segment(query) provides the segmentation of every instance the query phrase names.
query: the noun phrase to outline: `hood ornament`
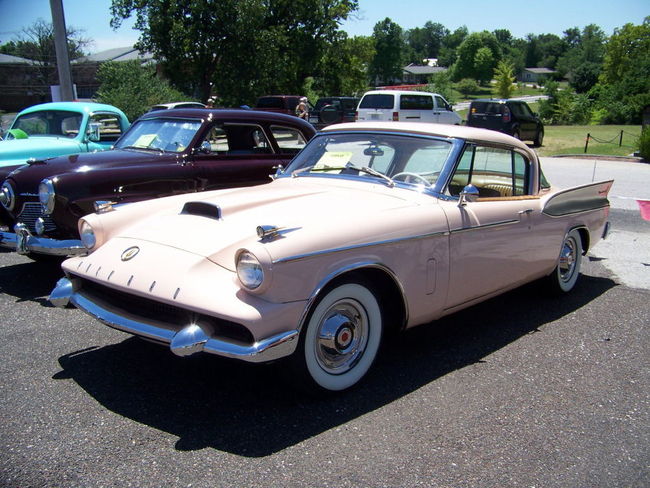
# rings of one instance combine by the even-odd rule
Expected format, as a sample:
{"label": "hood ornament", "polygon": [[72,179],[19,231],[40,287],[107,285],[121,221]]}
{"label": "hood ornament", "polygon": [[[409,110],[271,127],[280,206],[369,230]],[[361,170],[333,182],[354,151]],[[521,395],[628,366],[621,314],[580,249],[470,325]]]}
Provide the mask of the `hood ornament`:
{"label": "hood ornament", "polygon": [[256,228],[257,235],[261,239],[271,239],[277,237],[281,228],[273,225],[261,225]]}
{"label": "hood ornament", "polygon": [[132,259],[139,253],[140,249],[138,246],[132,246],[123,251],[121,255],[121,260],[124,261],[128,261]]}

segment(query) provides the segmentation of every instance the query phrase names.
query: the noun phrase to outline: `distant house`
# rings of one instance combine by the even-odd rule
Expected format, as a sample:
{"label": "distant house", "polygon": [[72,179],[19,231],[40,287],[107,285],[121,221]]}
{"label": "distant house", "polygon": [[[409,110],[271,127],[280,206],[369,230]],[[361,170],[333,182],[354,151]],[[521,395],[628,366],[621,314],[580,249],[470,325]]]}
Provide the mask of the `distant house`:
{"label": "distant house", "polygon": [[[55,63],[45,63],[4,54],[0,54],[0,110],[15,112],[32,105],[51,101],[51,95],[50,86],[58,84],[58,75]],[[77,96],[81,99],[90,99],[94,97],[99,87],[96,75],[101,63],[109,61],[127,61],[135,59],[144,64],[155,62],[152,53],[141,52],[130,45],[129,47],[117,48],[104,51],[71,61],[72,80],[76,87]]]}
{"label": "distant house", "polygon": [[524,68],[518,77],[518,81],[523,82],[537,83],[544,79],[552,78],[557,72],[548,68]]}
{"label": "distant house", "polygon": [[440,67],[431,62],[431,65],[418,65],[410,64],[403,68],[402,82],[406,84],[425,84],[429,82],[431,75],[442,72],[444,72],[448,69],[445,67]]}

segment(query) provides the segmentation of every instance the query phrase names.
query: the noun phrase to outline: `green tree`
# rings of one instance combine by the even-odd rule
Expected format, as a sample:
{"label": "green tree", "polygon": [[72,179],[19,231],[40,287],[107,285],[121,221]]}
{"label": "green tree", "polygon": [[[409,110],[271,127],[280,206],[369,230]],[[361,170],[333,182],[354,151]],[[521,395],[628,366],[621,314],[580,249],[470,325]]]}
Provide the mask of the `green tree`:
{"label": "green tree", "polygon": [[373,33],[373,37],[375,45],[375,53],[369,69],[369,74],[372,80],[382,83],[391,82],[396,79],[400,79],[402,75],[402,71],[404,64],[405,44],[402,28],[390,19],[386,18],[374,26]]}
{"label": "green tree", "polygon": [[137,46],[152,52],[164,65],[166,74],[178,88],[194,92],[204,101],[212,92],[217,92],[225,104],[251,103],[255,97],[266,91],[298,92],[310,76],[317,77],[328,45],[339,36],[339,23],[358,7],[358,0],[314,0],[299,2],[287,0],[191,0],[112,0],[112,26],[117,27],[125,19],[135,14],[135,27],[142,32]]}
{"label": "green tree", "polygon": [[513,72],[514,68],[511,62],[501,61],[497,66],[494,73],[494,76],[496,80],[496,86],[495,88],[499,97],[504,98],[510,98],[516,86],[512,84],[516,79]]}
{"label": "green tree", "polygon": [[501,58],[501,52],[498,41],[494,34],[486,31],[476,33],[472,33],[462,42],[457,51],[457,59],[453,67],[452,79],[459,80],[465,78],[472,78],[482,82],[490,81],[494,69]]}
{"label": "green tree", "polygon": [[324,58],[321,74],[315,81],[315,91],[322,95],[359,95],[366,91],[368,86],[368,68],[375,55],[374,40],[368,36],[356,36],[349,39],[346,35],[342,37],[331,45]]}
{"label": "green tree", "polygon": [[463,94],[467,98],[471,94],[475,93],[479,90],[479,86],[475,79],[465,78],[456,83],[455,86],[456,90]]}
{"label": "green tree", "polygon": [[440,94],[451,104],[455,104],[455,97],[451,77],[448,71],[442,71],[431,75],[426,91]]}
{"label": "green tree", "polygon": [[469,32],[466,26],[461,26],[452,33],[446,35],[443,39],[438,59],[439,66],[450,67],[455,63],[457,56],[457,49],[468,36]]}
{"label": "green tree", "polygon": [[439,23],[434,23],[428,20],[423,27],[407,30],[405,34],[405,39],[410,49],[409,61],[417,63],[421,63],[423,59],[434,58],[438,58],[443,44],[443,40],[450,34],[449,30]]}
{"label": "green tree", "polygon": [[172,88],[168,83],[157,76],[155,66],[142,66],[138,60],[121,62],[105,62],[99,68],[97,76],[100,83],[100,87],[97,94],[98,101],[120,107],[131,122],[148,111],[152,105],[187,100],[187,96]]}
{"label": "green tree", "polygon": [[596,100],[596,106],[604,115],[601,121],[605,123],[640,123],[642,109],[650,103],[650,17],[646,17],[641,25],[627,24],[620,29],[616,29],[606,45],[602,72],[599,78],[599,82],[590,90],[589,95]]}

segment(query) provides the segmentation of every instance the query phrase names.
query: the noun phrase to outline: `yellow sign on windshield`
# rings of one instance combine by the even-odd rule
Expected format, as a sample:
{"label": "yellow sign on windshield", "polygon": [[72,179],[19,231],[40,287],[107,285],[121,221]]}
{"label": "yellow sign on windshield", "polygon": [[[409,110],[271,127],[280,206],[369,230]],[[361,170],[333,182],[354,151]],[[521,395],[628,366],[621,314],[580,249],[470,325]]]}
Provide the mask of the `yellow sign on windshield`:
{"label": "yellow sign on windshield", "polygon": [[340,151],[342,152],[328,152],[324,153],[318,162],[311,170],[328,171],[328,170],[335,171],[340,171],[350,160],[354,152]]}

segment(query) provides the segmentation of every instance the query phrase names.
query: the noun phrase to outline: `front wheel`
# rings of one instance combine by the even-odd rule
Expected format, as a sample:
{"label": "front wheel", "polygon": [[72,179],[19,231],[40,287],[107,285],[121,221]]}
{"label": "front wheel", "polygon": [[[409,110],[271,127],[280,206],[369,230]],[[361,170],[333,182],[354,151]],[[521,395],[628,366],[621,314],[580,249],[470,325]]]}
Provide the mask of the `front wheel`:
{"label": "front wheel", "polygon": [[296,366],[308,375],[307,381],[318,390],[341,391],[351,387],[360,381],[371,367],[377,355],[383,334],[383,323],[381,309],[375,294],[370,287],[358,282],[346,282],[326,292],[314,308],[304,328],[296,355]]}
{"label": "front wheel", "polygon": [[574,229],[567,234],[563,242],[557,266],[552,273],[548,276],[550,286],[552,291],[558,293],[567,293],[573,289],[577,281],[579,276],[582,258],[582,240],[579,232]]}

